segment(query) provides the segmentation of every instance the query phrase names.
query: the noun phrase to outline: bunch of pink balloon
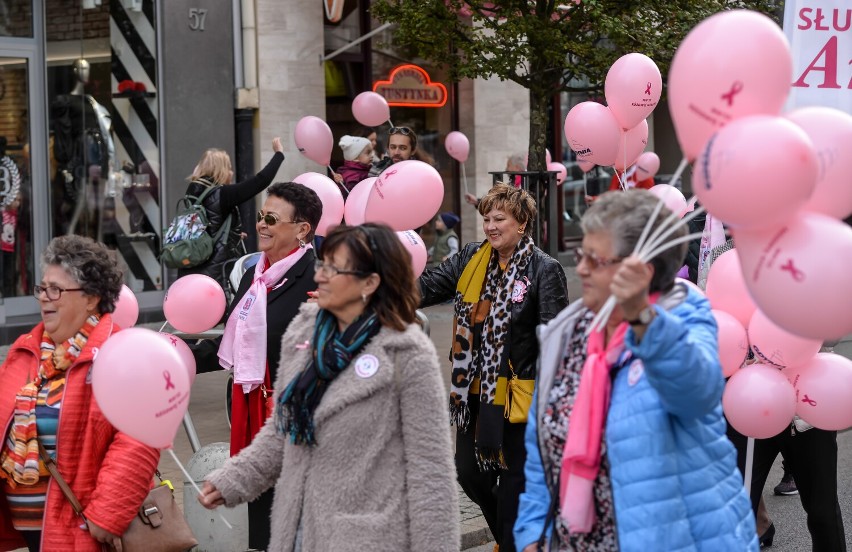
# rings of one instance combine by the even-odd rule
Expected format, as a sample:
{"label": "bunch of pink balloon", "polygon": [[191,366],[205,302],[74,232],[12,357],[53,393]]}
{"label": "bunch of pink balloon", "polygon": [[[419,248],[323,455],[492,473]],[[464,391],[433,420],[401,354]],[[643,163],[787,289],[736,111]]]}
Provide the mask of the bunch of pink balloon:
{"label": "bunch of pink balloon", "polygon": [[424,162],[413,160],[409,160],[395,163],[383,171],[372,185],[369,191],[364,212],[365,222],[380,222],[386,224],[396,231],[401,231],[422,226],[434,218],[441,206],[444,196],[443,180],[437,170]]}
{"label": "bunch of pink balloon", "polygon": [[325,236],[331,228],[340,224],[343,219],[344,213],[344,199],[340,190],[333,180],[322,174],[311,172],[307,172],[299,175],[293,179],[294,182],[302,184],[316,192],[322,204],[322,215],[316,229],[314,229],[315,234],[321,236]]}
{"label": "bunch of pink balloon", "polygon": [[355,118],[359,123],[368,127],[377,127],[389,121],[390,117],[390,113],[389,106],[385,98],[377,93],[369,91],[360,93],[356,96],[352,103],[352,111]]}
{"label": "bunch of pink balloon", "polygon": [[604,106],[595,102],[583,102],[573,107],[567,115],[564,126],[565,135],[569,145],[576,154],[578,161],[613,167],[621,171],[633,164],[646,147],[648,138],[648,126],[646,120],[658,103],[662,92],[662,79],[658,67],[649,57],[638,53],[630,53],[619,58],[609,69],[605,83],[605,94],[608,106]]}
{"label": "bunch of pink balloon", "polygon": [[105,416],[116,429],[151,447],[160,448],[171,447],[177,430],[182,421],[189,404],[191,382],[187,367],[175,347],[154,331],[142,328],[131,328],[116,333],[107,339],[94,359],[92,371],[92,390],[99,407]]}
{"label": "bunch of pink balloon", "polygon": [[323,166],[328,166],[330,162],[334,143],[332,132],[325,121],[315,116],[306,116],[299,120],[294,131],[294,140],[297,147],[301,154],[307,158]]}
{"label": "bunch of pink balloon", "polygon": [[199,274],[192,274],[181,277],[170,286],[166,294],[163,304],[164,315],[171,326],[181,332],[192,334],[205,332],[216,326],[220,321],[225,311],[226,303],[224,291],[216,281],[208,276]]}

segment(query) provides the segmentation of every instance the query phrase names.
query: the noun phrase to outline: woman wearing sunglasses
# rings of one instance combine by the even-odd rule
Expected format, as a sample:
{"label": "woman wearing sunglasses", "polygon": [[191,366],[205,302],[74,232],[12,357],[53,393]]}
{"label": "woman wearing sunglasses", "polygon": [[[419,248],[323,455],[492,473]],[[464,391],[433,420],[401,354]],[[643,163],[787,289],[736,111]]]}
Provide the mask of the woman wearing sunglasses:
{"label": "woman wearing sunglasses", "polygon": [[487,193],[479,204],[486,241],[466,245],[460,252],[420,275],[422,305],[427,306],[453,300],[455,309],[453,348],[451,352],[452,372],[449,405],[451,420],[456,427],[455,460],[459,482],[468,497],[480,507],[501,552],[514,552],[512,529],[517,512],[519,496],[524,487],[524,432],[527,409],[536,377],[538,350],[536,327],[549,321],[568,304],[567,284],[563,268],[558,262],[534,245],[531,237],[536,211],[535,202],[527,192],[499,182]]}
{"label": "woman wearing sunglasses", "polygon": [[209,222],[207,232],[214,236],[224,224],[230,223],[229,231],[214,246],[213,253],[207,261],[193,268],[177,270],[180,277],[189,274],[204,274],[216,280],[224,289],[228,289],[227,275],[223,267],[226,261],[240,257],[246,251],[242,244],[242,223],[239,212],[239,205],[255,197],[270,185],[284,160],[283,148],[280,138],[276,137],[271,141],[274,154],[266,166],[256,175],[240,183],[232,184],[234,174],[228,153],[219,149],[208,149],[202,156],[188,180],[190,181],[185,195],[198,197],[210,187],[216,188],[204,198],[203,202]]}
{"label": "woman wearing sunglasses", "polygon": [[[235,455],[249,445],[270,414],[273,387],[281,353],[281,338],[305,301],[316,287],[314,280],[315,255],[311,244],[314,231],[322,215],[322,204],[314,191],[299,183],[274,183],[267,191],[268,196],[257,216],[258,245],[261,255],[258,263],[244,274],[228,312],[223,336],[214,340],[205,340],[192,347],[199,372],[209,372],[222,368],[234,370],[231,420],[231,456]],[[249,503],[249,544],[252,549],[265,550],[269,543],[272,494],[270,489]]]}
{"label": "woman wearing sunglasses", "polygon": [[[525,552],[583,550],[637,552],[652,550],[758,550],[758,540],[750,504],[736,462],[736,451],[726,436],[721,401],[724,382],[718,356],[717,327],[707,300],[691,288],[674,280],[686,254],[686,243],[670,248],[646,264],[632,253],[659,199],[643,189],[604,193],[582,217],[584,236],[576,270],[582,282],[582,301],[568,307],[539,332],[540,360],[536,391],[526,430],[526,485],[514,530],[516,546]],[[602,329],[590,330],[591,321],[612,294],[618,303]],[[652,228],[658,228],[669,213],[664,207]],[[681,226],[670,239],[687,234]]]}
{"label": "woman wearing sunglasses", "polygon": [[273,532],[268,551],[323,551],[364,550],[458,552],[460,541],[458,498],[443,388],[434,345],[414,321],[419,297],[409,256],[396,235],[386,226],[367,224],[354,227],[338,226],[325,237],[316,267],[317,302],[303,305],[281,342],[282,356],[275,387],[276,412],[249,447],[208,476],[199,500],[207,507],[234,506],[274,487],[276,491],[272,512]]}

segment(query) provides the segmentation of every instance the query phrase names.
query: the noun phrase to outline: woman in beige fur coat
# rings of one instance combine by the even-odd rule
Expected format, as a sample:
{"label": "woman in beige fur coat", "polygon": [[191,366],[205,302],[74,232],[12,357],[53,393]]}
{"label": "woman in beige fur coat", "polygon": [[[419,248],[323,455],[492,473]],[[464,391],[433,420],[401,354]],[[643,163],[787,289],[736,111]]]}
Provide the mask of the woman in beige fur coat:
{"label": "woman in beige fur coat", "polygon": [[251,445],[207,477],[200,500],[205,507],[232,506],[251,500],[275,485],[270,551],[458,551],[460,538],[458,499],[449,423],[436,353],[430,340],[414,323],[419,297],[408,254],[393,232],[385,226],[369,224],[357,227],[338,226],[325,238],[316,267],[317,304],[305,304],[284,335],[274,397],[275,411]]}

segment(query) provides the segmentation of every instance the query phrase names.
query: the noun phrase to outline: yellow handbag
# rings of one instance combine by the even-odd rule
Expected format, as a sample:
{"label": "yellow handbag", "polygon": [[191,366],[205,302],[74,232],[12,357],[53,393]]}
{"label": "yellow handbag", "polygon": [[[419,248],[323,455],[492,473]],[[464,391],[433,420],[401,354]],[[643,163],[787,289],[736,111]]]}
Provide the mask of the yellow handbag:
{"label": "yellow handbag", "polygon": [[507,383],[506,402],[504,413],[504,417],[508,419],[510,423],[526,423],[532,400],[536,380],[519,379],[513,370],[510,361],[509,366],[511,373],[511,377]]}

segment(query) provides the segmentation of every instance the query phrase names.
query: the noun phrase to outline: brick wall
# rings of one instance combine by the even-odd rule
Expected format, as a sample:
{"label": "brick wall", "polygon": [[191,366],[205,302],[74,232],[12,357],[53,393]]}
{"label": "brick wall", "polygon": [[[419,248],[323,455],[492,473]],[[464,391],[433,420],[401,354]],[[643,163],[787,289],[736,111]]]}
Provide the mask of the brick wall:
{"label": "brick wall", "polygon": [[6,138],[9,145],[23,145],[22,142],[27,139],[26,130],[27,100],[27,89],[26,70],[22,67],[14,69],[4,68],[0,70],[0,78],[5,86],[5,94],[0,103],[0,135]]}
{"label": "brick wall", "polygon": [[47,41],[60,41],[99,38],[109,37],[110,30],[109,23],[109,0],[104,0],[102,5],[96,9],[81,10],[81,0],[46,0],[46,12]]}
{"label": "brick wall", "polygon": [[25,37],[32,37],[32,17],[31,2],[25,1],[23,2],[12,2],[10,6],[7,4],[5,21],[0,22],[0,35],[6,36]]}

